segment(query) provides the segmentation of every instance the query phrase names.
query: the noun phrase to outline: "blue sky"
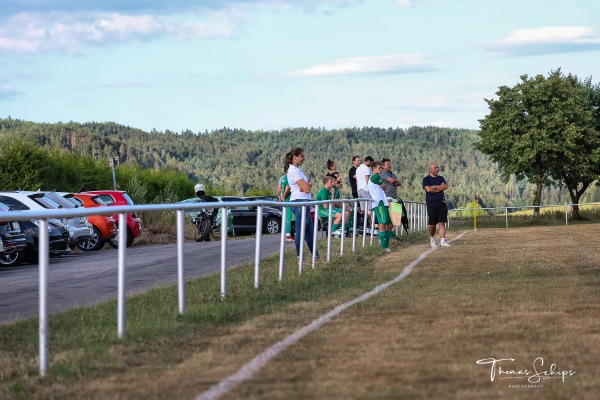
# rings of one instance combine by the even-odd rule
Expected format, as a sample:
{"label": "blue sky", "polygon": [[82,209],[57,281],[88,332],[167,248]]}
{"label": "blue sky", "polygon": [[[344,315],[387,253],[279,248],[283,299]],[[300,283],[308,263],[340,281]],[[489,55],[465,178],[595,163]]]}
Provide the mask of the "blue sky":
{"label": "blue sky", "polygon": [[600,0],[265,0],[0,0],[0,116],[39,122],[64,122],[111,121],[143,129],[202,132],[225,127],[258,130],[275,130],[288,127],[321,127],[325,128],[437,126],[476,129],[488,110],[484,98],[492,98],[500,85],[514,86],[522,75],[545,75],[557,68],[582,78],[592,76],[594,84],[600,82]]}

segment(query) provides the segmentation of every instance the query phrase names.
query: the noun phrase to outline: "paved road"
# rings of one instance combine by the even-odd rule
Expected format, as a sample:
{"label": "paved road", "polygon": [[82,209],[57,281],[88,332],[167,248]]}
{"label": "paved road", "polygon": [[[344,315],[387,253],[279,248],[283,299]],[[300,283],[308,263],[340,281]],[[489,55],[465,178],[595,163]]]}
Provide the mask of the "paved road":
{"label": "paved road", "polygon": [[[49,285],[48,298],[49,312],[53,313],[80,306],[85,306],[116,298],[117,294],[117,271],[118,261],[117,250],[110,248],[96,252],[76,253],[58,258],[50,258],[48,279]],[[177,283],[177,263],[176,244],[148,246],[134,246],[127,249],[126,283],[128,295],[156,287]],[[6,324],[12,321],[38,315],[39,305],[39,277],[37,264],[0,270],[0,324]],[[220,271],[221,257],[220,242],[184,243],[184,266],[186,279],[213,273]],[[228,241],[227,261],[228,267],[254,262],[256,241],[253,237],[246,239]],[[263,236],[261,257],[278,252],[280,236]],[[286,248],[294,245],[287,243]]]}

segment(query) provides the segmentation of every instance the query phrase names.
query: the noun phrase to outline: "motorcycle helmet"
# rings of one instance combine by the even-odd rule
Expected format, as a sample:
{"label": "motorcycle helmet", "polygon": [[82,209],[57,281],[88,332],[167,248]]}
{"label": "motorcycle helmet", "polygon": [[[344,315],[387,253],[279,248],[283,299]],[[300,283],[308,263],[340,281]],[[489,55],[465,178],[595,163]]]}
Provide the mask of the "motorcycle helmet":
{"label": "motorcycle helmet", "polygon": [[205,188],[203,184],[196,184],[194,187],[194,191],[197,195],[202,196],[205,194]]}

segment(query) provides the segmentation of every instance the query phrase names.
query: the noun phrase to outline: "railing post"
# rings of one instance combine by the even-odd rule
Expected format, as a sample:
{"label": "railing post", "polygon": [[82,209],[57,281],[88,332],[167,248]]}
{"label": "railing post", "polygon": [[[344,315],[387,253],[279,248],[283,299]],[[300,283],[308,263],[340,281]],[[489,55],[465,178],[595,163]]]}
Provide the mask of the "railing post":
{"label": "railing post", "polygon": [[[300,227],[301,225],[300,240],[300,248],[298,261],[299,269],[299,274],[302,274],[303,270],[304,243],[305,238],[306,216],[306,206],[300,206],[302,207],[301,212],[301,222]],[[314,218],[317,218],[316,214]],[[297,236],[298,232],[296,232]]]}
{"label": "railing post", "polygon": [[568,204],[565,204],[565,224],[568,225]]}
{"label": "railing post", "polygon": [[228,226],[227,207],[222,207],[223,216],[221,226],[221,269],[220,273],[221,289],[221,299],[225,299],[226,294],[227,282],[227,244]]}
{"label": "railing post", "polygon": [[358,220],[357,219],[358,209],[356,201],[354,204],[353,215],[353,223],[352,242],[352,252],[354,253],[356,249],[356,244],[357,224]]}
{"label": "railing post", "polygon": [[[327,239],[327,263],[329,263],[331,258],[332,233],[332,215],[333,205],[330,201],[330,203],[328,203],[328,218]],[[315,218],[317,217],[315,214]]]}
{"label": "railing post", "polygon": [[126,316],[126,262],[127,231],[126,213],[119,213],[118,218],[118,296],[118,338],[123,338],[125,334]]}
{"label": "railing post", "polygon": [[254,286],[257,290],[260,285],[260,278],[261,244],[262,236],[263,214],[263,206],[257,206],[256,229],[256,235],[255,258],[255,269]]}
{"label": "railing post", "polygon": [[278,273],[278,278],[281,282],[283,278],[284,268],[284,259],[285,243],[287,218],[287,211],[288,207],[284,206],[282,209],[283,213],[282,214],[282,226],[280,244],[280,255]]}
{"label": "railing post", "polygon": [[505,212],[506,228],[510,227],[509,226],[508,217],[508,207],[505,207]]}
{"label": "railing post", "polygon": [[346,222],[345,220],[346,202],[342,202],[342,214],[341,227],[340,227],[342,234],[341,233],[340,252],[340,256],[343,256],[344,252],[344,247],[345,233],[345,226]]}
{"label": "railing post", "polygon": [[185,290],[184,267],[184,240],[185,242],[184,233],[184,210],[177,210],[176,214],[177,220],[177,260],[178,282],[178,311],[181,316],[184,312],[185,308]]}
{"label": "railing post", "polygon": [[319,223],[318,212],[318,203],[315,207],[313,225],[313,251],[311,257],[311,265],[314,270],[315,267],[317,251],[318,227]]}
{"label": "railing post", "polygon": [[39,372],[41,376],[45,376],[47,372],[48,366],[49,336],[48,328],[49,324],[48,307],[48,275],[49,253],[49,239],[48,222],[45,218],[39,221],[39,246],[38,250],[39,268]]}

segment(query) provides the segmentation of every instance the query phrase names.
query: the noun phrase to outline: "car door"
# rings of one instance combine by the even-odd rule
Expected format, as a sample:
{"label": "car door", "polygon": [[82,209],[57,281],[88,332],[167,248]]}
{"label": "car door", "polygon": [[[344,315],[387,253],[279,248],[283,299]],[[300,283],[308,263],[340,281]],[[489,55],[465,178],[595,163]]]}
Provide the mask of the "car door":
{"label": "car door", "polygon": [[[234,226],[236,230],[254,230],[256,225],[256,209],[252,207],[244,206],[239,206],[241,207],[230,208],[233,218]],[[247,200],[243,198],[239,197],[228,196],[221,199],[225,202],[246,202]]]}

